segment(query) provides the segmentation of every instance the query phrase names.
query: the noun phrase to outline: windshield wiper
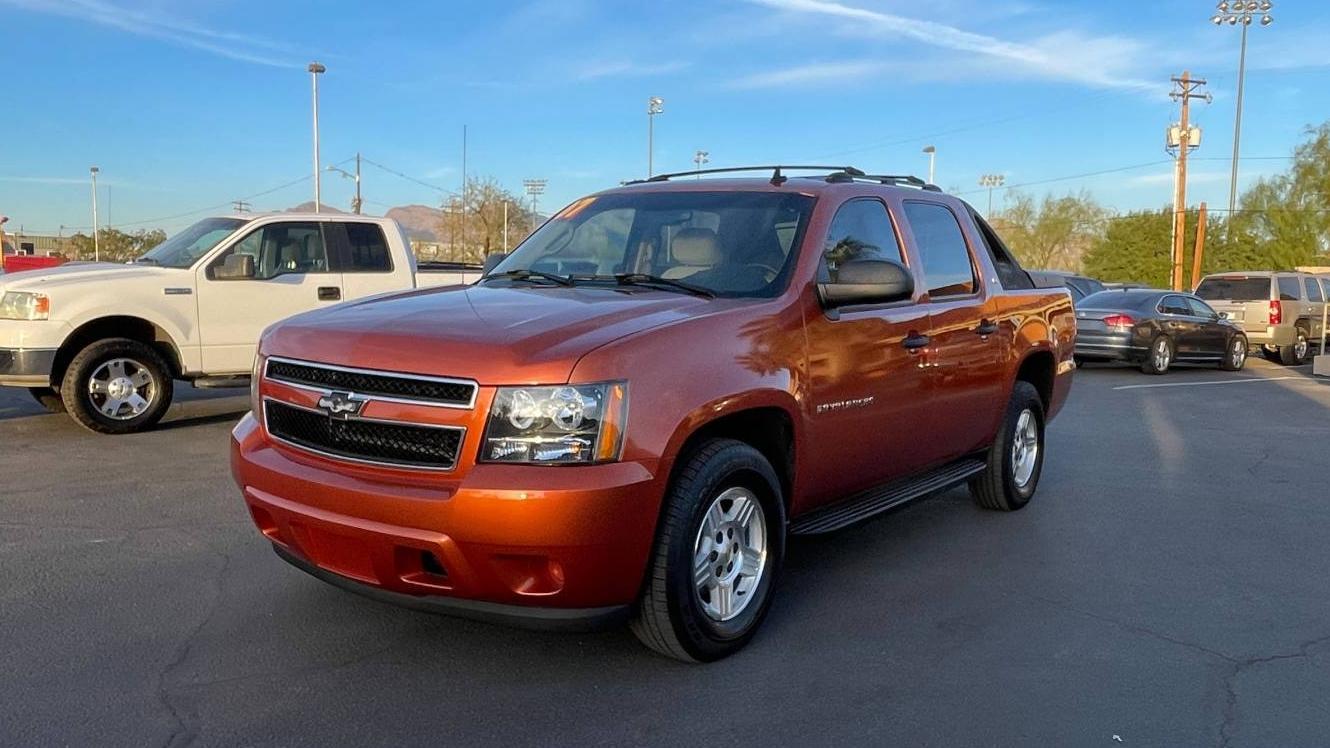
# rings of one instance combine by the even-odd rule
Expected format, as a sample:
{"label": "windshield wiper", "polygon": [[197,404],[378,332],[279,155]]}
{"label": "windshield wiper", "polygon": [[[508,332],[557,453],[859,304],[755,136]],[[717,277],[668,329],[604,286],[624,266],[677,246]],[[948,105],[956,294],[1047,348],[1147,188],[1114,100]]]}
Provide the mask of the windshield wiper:
{"label": "windshield wiper", "polygon": [[140,256],[142,257],[135,258],[134,263],[139,264],[149,264],[156,265],[160,263],[156,259],[144,256]]}
{"label": "windshield wiper", "polygon": [[616,274],[612,277],[620,285],[633,285],[650,286],[665,289],[671,289],[680,291],[704,298],[713,298],[717,295],[710,290],[699,286],[677,280],[644,273],[629,273],[625,274]]}
{"label": "windshield wiper", "polygon": [[561,286],[573,286],[573,281],[568,277],[531,269],[518,269],[486,275],[480,280],[484,281],[496,278],[507,278],[513,280],[527,280],[540,279],[549,281]]}

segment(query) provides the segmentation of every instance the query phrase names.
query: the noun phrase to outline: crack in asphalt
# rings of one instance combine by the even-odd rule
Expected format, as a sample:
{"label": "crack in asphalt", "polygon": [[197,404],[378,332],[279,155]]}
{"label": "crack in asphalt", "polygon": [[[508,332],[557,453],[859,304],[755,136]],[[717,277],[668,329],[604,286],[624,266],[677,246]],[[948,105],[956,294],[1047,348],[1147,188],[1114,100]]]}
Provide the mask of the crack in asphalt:
{"label": "crack in asphalt", "polygon": [[222,559],[222,563],[214,577],[214,591],[211,604],[205,614],[184,639],[172,659],[158,672],[156,691],[159,700],[168,712],[176,726],[165,742],[165,746],[184,746],[190,744],[195,736],[194,731],[183,713],[170,699],[167,681],[170,674],[184,663],[192,649],[195,638],[210,621],[221,606],[225,576],[231,565],[231,556],[224,552],[218,552]]}
{"label": "crack in asphalt", "polygon": [[1142,635],[1223,661],[1231,666],[1220,683],[1225,695],[1218,745],[1222,748],[1229,748],[1232,738],[1230,733],[1237,720],[1237,695],[1235,685],[1236,680],[1244,671],[1259,665],[1307,658],[1312,648],[1330,641],[1330,635],[1324,635],[1299,643],[1296,651],[1276,654],[1241,658],[1195,643],[1169,636],[1144,626],[1133,624],[1079,608],[1064,601],[1025,592],[998,587],[999,591],[1011,595],[1035,600],[1081,616],[1105,623],[1134,634]]}

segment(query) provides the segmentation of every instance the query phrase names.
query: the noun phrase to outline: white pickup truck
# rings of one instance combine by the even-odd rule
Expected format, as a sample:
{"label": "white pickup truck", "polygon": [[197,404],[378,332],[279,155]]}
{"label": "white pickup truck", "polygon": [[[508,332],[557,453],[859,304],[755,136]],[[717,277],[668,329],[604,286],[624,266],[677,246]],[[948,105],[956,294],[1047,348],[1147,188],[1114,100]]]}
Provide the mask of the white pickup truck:
{"label": "white pickup truck", "polygon": [[473,282],[481,268],[461,265],[418,265],[400,226],[391,219],[354,215],[285,213],[207,218],[187,228],[129,264],[79,263],[0,276],[0,385],[27,387],[40,404],[54,412],[67,411],[78,423],[96,432],[116,434],[138,431],[158,422],[171,403],[174,379],[204,387],[247,386],[259,335],[266,326],[296,313],[385,292]]}

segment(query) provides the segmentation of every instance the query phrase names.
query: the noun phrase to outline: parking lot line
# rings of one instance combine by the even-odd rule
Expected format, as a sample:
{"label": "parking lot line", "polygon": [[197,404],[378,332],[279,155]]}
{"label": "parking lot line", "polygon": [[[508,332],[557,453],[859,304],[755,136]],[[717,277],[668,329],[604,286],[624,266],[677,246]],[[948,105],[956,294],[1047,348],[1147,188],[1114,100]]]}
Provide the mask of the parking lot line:
{"label": "parking lot line", "polygon": [[1150,384],[1128,385],[1114,387],[1113,390],[1126,390],[1152,388],[1185,387],[1194,386],[1224,385],[1244,383],[1267,382],[1296,380],[1316,384],[1322,384],[1315,380],[1299,376],[1285,376],[1281,377],[1262,377],[1227,380],[1217,380],[1194,382],[1185,382]]}

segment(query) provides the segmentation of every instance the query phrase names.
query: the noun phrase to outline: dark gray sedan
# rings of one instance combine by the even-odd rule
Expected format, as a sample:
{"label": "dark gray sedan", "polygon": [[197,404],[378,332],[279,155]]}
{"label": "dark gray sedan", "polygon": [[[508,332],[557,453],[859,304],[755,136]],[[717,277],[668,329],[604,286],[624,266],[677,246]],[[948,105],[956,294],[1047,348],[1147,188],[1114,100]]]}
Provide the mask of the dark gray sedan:
{"label": "dark gray sedan", "polygon": [[1147,289],[1107,290],[1087,296],[1075,307],[1078,326],[1075,351],[1077,361],[1121,361],[1139,365],[1144,373],[1163,374],[1175,363],[1216,365],[1225,370],[1236,371],[1244,367],[1248,349],[1247,338],[1241,330],[1199,298],[1189,293]]}

